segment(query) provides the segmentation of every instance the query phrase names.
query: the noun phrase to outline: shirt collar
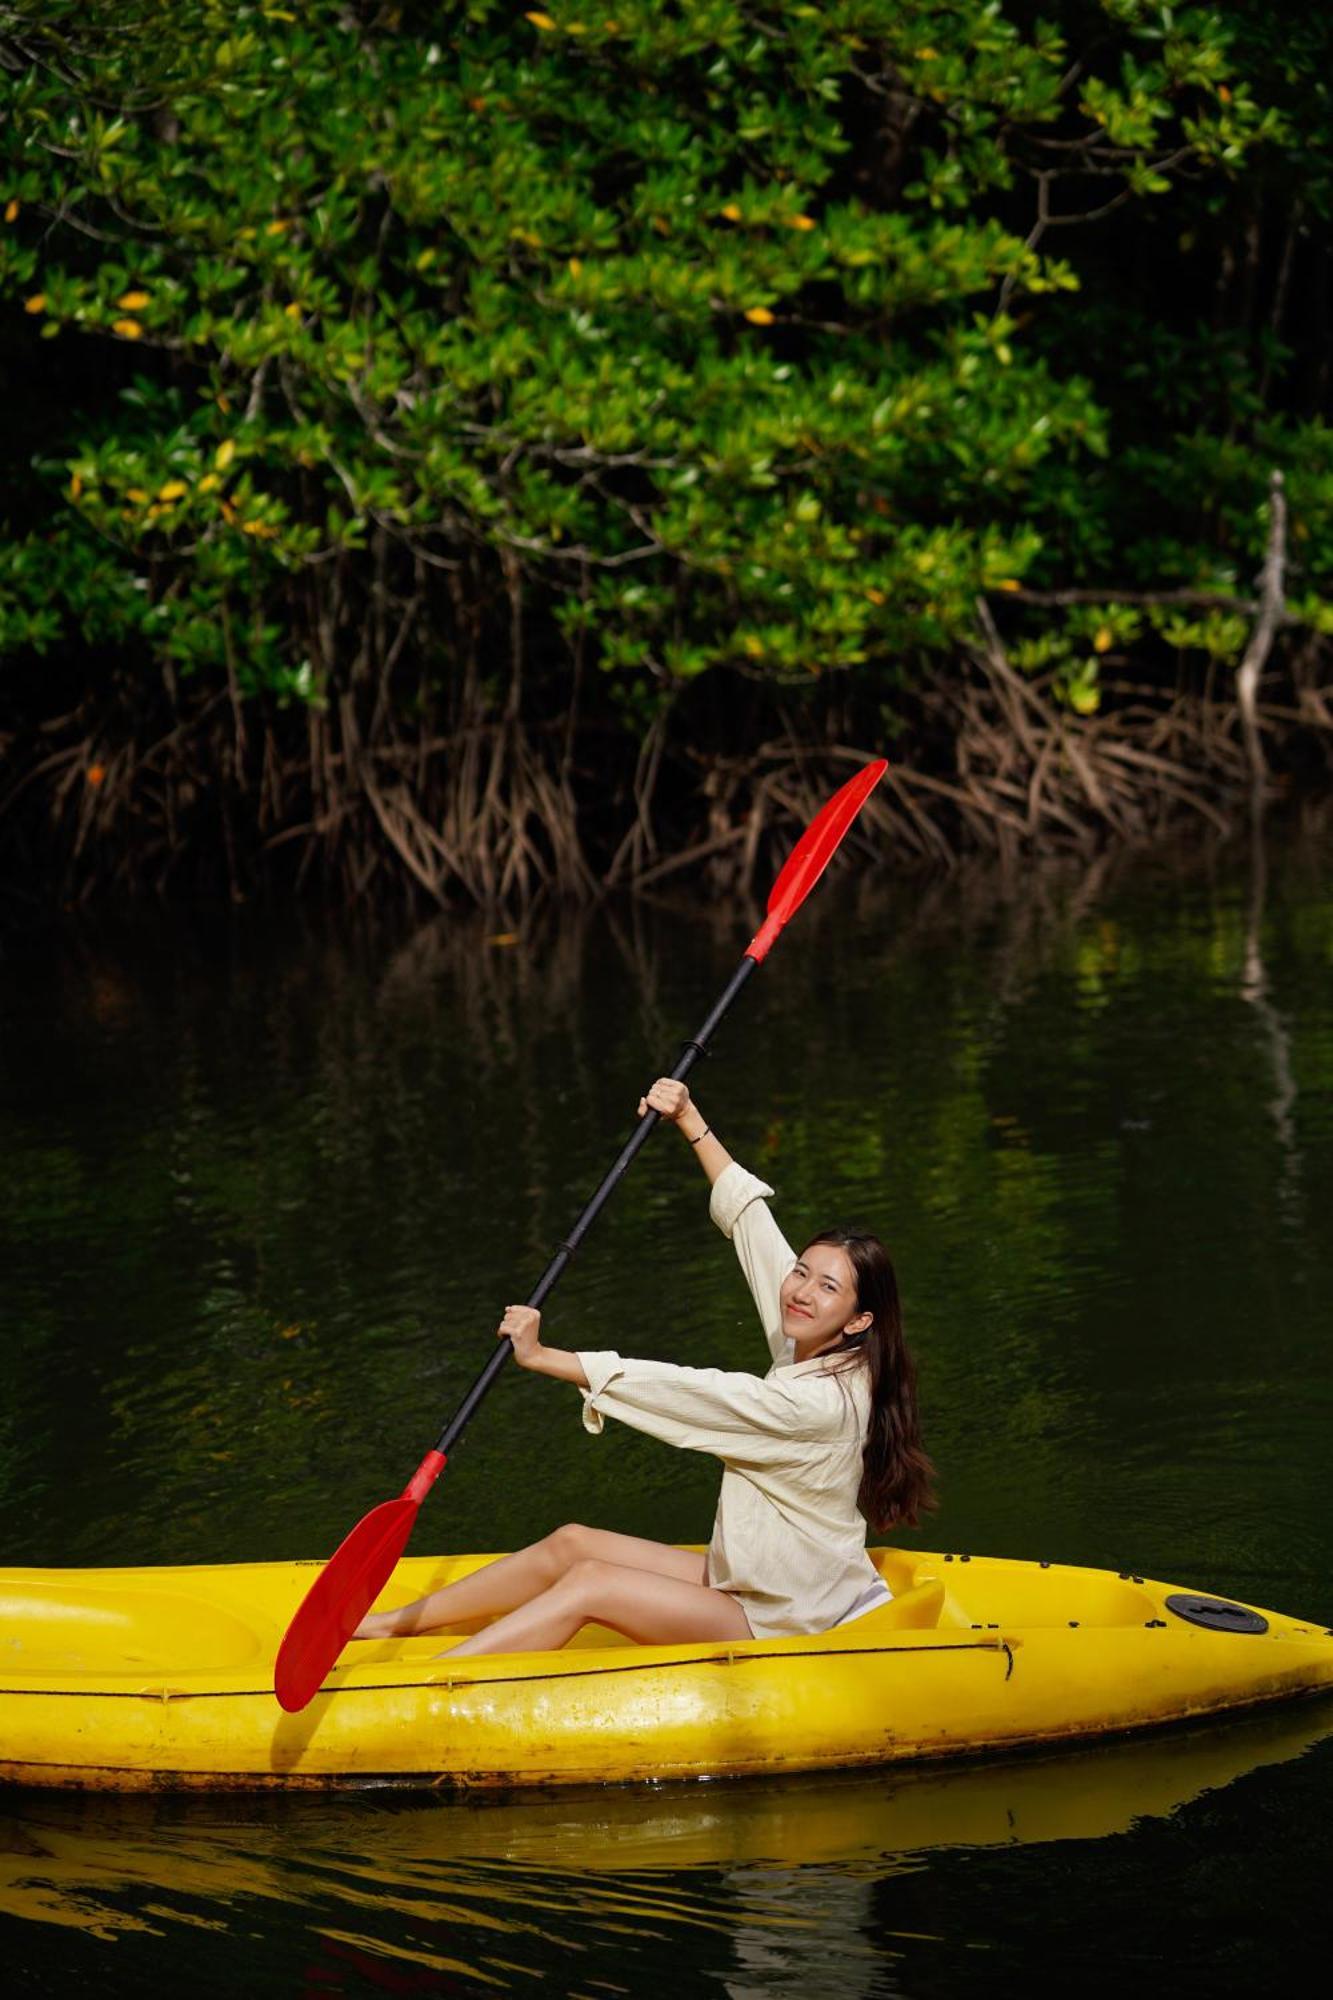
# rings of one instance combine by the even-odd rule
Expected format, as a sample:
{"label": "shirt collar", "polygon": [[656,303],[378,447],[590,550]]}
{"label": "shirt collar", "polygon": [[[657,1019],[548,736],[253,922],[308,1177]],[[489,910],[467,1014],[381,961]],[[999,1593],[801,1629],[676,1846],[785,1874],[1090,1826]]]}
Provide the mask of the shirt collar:
{"label": "shirt collar", "polygon": [[860,1351],[854,1347],[837,1352],[833,1351],[813,1356],[802,1362],[793,1361],[776,1363],[776,1370],[791,1375],[801,1375],[831,1372],[829,1365],[844,1359],[849,1354],[854,1356]]}

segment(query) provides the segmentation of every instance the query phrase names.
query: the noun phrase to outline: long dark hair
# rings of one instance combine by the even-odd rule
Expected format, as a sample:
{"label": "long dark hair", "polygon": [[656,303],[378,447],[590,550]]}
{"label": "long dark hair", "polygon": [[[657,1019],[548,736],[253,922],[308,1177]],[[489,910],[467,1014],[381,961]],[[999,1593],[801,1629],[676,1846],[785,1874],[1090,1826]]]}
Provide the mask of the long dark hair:
{"label": "long dark hair", "polygon": [[917,1525],[921,1510],[935,1508],[934,1468],[921,1443],[917,1402],[916,1367],[905,1341],[897,1279],[887,1251],[878,1237],[854,1228],[835,1227],[815,1233],[804,1248],[803,1256],[817,1243],[842,1249],[852,1265],[856,1283],[857,1311],[871,1314],[871,1326],[862,1334],[848,1336],[847,1351],[868,1370],[871,1408],[857,1506],[870,1525],[878,1530]]}

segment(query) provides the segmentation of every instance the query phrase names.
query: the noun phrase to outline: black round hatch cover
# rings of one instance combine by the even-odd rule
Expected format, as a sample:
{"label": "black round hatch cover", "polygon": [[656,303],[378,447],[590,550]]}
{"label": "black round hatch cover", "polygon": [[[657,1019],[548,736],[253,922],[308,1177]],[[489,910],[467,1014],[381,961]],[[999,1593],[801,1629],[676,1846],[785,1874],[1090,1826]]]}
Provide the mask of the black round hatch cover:
{"label": "black round hatch cover", "polygon": [[1166,1599],[1166,1608],[1182,1620],[1211,1630],[1250,1634],[1262,1634],[1268,1630],[1268,1622],[1260,1613],[1222,1599],[1177,1592]]}

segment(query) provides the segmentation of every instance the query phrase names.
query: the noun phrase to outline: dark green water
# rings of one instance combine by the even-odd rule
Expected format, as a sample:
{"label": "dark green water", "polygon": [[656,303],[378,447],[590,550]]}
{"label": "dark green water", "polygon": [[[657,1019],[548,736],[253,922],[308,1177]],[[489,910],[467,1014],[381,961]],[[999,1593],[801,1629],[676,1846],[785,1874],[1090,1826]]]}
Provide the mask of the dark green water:
{"label": "dark green water", "polygon": [[[19,1563],[176,1562],[324,1554],[364,1509],[397,1490],[486,1357],[498,1308],[526,1291],[612,1155],[643,1081],[667,1065],[733,967],[750,927],[682,908],[552,924],[513,944],[443,919],[406,936],[265,923],[83,930],[13,946],[0,968],[0,1556]],[[775,1182],[789,1235],[839,1214],[867,1218],[895,1247],[944,1499],[919,1544],[1130,1568],[1333,1622],[1333,1519],[1327,1478],[1333,1404],[1333,902],[1323,845],[1274,851],[1261,881],[1246,858],[1126,866],[1106,876],[871,890],[839,878],[803,911],[697,1081],[699,1098],[736,1153]],[[24,1991],[522,1992],[890,1995],[1148,1979],[1176,1992],[1254,1990],[1326,1935],[1333,1707],[1325,1703],[1145,1743],[964,1771],[689,1787],[474,1804],[408,1799],[114,1800],[11,1794],[0,1803],[0,1941]],[[571,1517],[667,1539],[702,1539],[712,1518],[713,1468],[623,1431],[586,1438],[572,1391],[516,1374],[502,1381],[424,1514],[415,1547],[510,1548]],[[552,1339],[731,1366],[762,1365],[745,1293],[685,1146],[657,1138],[550,1306]]]}

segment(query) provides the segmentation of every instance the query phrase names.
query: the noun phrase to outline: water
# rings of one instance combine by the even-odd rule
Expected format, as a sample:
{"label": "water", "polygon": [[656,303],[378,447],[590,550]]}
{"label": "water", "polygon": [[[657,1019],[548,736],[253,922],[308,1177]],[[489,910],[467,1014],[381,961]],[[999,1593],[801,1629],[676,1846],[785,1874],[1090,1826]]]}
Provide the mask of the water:
{"label": "water", "polygon": [[[462,920],[396,933],[299,921],[89,926],[14,946],[0,968],[0,1552],[32,1563],[169,1562],[314,1555],[403,1480],[484,1361],[498,1309],[527,1290],[607,1163],[644,1080],[668,1064],[727,977],[753,925],[682,903],[545,924],[513,943]],[[812,899],[732,1018],[696,1092],[732,1150],[774,1182],[789,1235],[838,1215],[865,1217],[892,1241],[922,1368],[928,1441],[942,1471],[942,1507],[917,1544],[1130,1568],[1333,1621],[1333,1523],[1327,1501],[1333,1169],[1333,906],[1323,845],[1288,844],[1258,873],[1244,853],[1026,880],[886,889],[841,876]],[[971,1981],[1168,1979],[1174,1991],[1222,1991],[1323,1938],[1333,1707],[1319,1703],[1157,1741],[951,1772],[878,1774],[473,1802],[393,1798],[131,1799],[9,1795],[0,1814],[0,1926],[7,1961],[30,1991],[216,1989],[324,1993],[648,1992],[941,1994]],[[502,1379],[425,1512],[414,1547],[511,1548],[572,1517],[669,1540],[706,1537],[717,1478],[711,1467],[614,1428],[588,1439],[572,1391],[515,1373]],[[553,1340],[733,1366],[761,1365],[747,1299],[685,1146],[656,1137],[549,1307]]]}

